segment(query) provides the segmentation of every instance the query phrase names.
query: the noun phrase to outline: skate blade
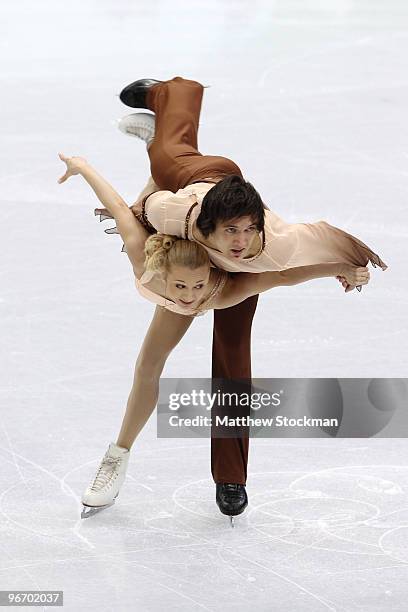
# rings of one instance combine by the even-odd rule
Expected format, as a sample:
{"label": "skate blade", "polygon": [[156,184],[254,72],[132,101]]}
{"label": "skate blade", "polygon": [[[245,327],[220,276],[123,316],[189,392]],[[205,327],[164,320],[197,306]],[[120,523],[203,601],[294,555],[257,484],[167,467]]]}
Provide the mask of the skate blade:
{"label": "skate blade", "polygon": [[87,518],[92,516],[114,505],[115,501],[114,499],[112,502],[106,505],[97,507],[87,506],[83,503],[83,508],[81,514],[81,519]]}
{"label": "skate blade", "polygon": [[230,524],[233,529],[235,527],[234,516],[231,516],[230,514]]}

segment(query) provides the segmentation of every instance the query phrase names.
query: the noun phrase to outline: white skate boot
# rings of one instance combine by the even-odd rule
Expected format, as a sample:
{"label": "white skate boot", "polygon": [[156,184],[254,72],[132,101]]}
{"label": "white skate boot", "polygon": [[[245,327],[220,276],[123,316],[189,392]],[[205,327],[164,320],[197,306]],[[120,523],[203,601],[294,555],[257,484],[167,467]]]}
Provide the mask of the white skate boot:
{"label": "white skate boot", "polygon": [[125,134],[142,139],[146,142],[146,148],[149,147],[154,137],[155,131],[155,115],[146,113],[133,113],[118,120],[118,128]]}
{"label": "white skate boot", "polygon": [[82,509],[81,518],[86,518],[93,515],[102,510],[113,505],[121,487],[125,479],[130,453],[128,449],[118,446],[112,442],[109,446],[101,463],[94,479],[85,491],[82,497],[83,511]]}

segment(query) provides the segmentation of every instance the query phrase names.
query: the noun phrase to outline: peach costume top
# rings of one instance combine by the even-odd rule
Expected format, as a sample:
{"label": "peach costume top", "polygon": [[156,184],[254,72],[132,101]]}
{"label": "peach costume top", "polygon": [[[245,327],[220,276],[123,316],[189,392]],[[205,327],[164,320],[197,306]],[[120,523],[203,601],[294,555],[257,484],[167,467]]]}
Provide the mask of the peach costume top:
{"label": "peach costume top", "polygon": [[[188,316],[200,316],[204,314],[209,310],[216,297],[223,289],[228,278],[228,273],[223,270],[215,269],[216,277],[214,286],[210,293],[204,301],[200,303],[199,307],[194,310],[180,307],[173,301],[165,297],[166,286],[164,280],[158,293],[147,286],[152,280],[155,275],[155,272],[146,271],[139,280],[135,275],[135,285],[138,291],[143,297],[165,309],[180,314]],[[112,214],[105,208],[98,208],[94,210],[95,217],[99,215],[101,221],[114,218]],[[103,230],[108,234],[120,233],[116,227]],[[122,252],[126,252],[126,247],[123,243]],[[155,278],[155,284],[160,283],[159,279]]]}
{"label": "peach costume top", "polygon": [[216,183],[200,182],[189,185],[175,193],[168,191],[156,191],[145,199],[145,212],[148,222],[159,232],[193,240],[202,245],[208,253],[212,262],[216,267],[232,272],[249,272],[256,273],[268,271],[278,271],[294,267],[326,263],[347,263],[358,266],[366,266],[369,260],[374,267],[378,266],[385,270],[388,266],[368,246],[350,234],[322,220],[314,223],[287,223],[271,210],[265,209],[265,231],[260,235],[261,241],[259,251],[252,257],[233,260],[225,256],[221,252],[202,243],[193,236],[193,229],[200,212],[203,198]]}
{"label": "peach costume top", "polygon": [[[136,287],[142,296],[164,308],[180,314],[196,316],[207,311],[214,298],[223,288],[228,276],[226,272],[246,272],[259,273],[267,271],[278,271],[286,269],[323,263],[346,263],[357,266],[366,266],[370,260],[374,267],[378,266],[385,270],[389,267],[364,243],[350,234],[322,220],[314,223],[287,223],[271,210],[265,209],[265,226],[261,238],[259,251],[253,256],[235,261],[225,256],[218,250],[201,243],[193,237],[193,229],[201,208],[203,198],[215,183],[201,182],[189,185],[175,193],[168,191],[157,191],[145,198],[145,215],[148,221],[158,232],[194,240],[203,246],[209,254],[212,263],[218,270],[219,276],[211,293],[196,311],[186,311],[165,297],[165,283],[159,294],[146,287],[152,279],[152,273],[144,273],[140,280],[135,278]],[[95,209],[95,215],[100,214],[100,221],[113,217],[107,209]],[[104,230],[107,233],[119,233],[116,227]],[[125,244],[121,250],[126,252]]]}

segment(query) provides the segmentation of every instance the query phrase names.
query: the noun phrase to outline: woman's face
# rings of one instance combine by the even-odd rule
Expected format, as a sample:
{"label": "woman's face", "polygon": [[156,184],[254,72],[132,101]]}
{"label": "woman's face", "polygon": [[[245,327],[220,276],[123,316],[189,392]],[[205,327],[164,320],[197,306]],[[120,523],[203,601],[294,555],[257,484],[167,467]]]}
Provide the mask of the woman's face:
{"label": "woman's face", "polygon": [[187,310],[196,308],[202,300],[206,292],[206,286],[208,285],[210,277],[210,267],[206,265],[195,269],[191,269],[187,267],[179,265],[172,265],[166,276],[166,297],[174,301],[179,306]]}

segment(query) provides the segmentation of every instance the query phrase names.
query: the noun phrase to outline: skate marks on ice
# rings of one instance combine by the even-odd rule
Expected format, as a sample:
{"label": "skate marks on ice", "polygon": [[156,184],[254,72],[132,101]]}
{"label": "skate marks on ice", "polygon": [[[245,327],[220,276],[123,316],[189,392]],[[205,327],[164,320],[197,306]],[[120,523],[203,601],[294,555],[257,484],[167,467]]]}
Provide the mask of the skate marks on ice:
{"label": "skate marks on ice", "polygon": [[[373,601],[382,601],[396,610],[403,610],[401,596],[402,589],[406,593],[406,574],[408,564],[408,465],[373,465],[342,466],[308,473],[292,472],[269,472],[252,474],[249,487],[249,506],[240,523],[239,547],[217,528],[218,558],[238,571],[242,564],[249,568],[253,563],[252,572],[248,569],[247,580],[260,583],[262,575],[273,574],[280,579],[289,582],[303,593],[316,598],[328,609],[342,609],[340,602],[344,601],[343,584],[347,584],[351,595],[359,590],[353,585],[362,580],[370,589]],[[188,486],[177,489],[174,499],[179,508],[196,516],[206,514],[198,507],[197,481],[191,487],[195,494],[189,496]],[[338,592],[339,599],[329,602],[323,595]],[[333,589],[333,579],[338,586]],[[182,522],[187,525],[188,516]]]}
{"label": "skate marks on ice", "polygon": [[[35,590],[41,590],[41,585],[35,574],[30,572],[28,568],[20,563],[20,552],[13,547],[9,546],[9,534],[11,529],[14,540],[14,532],[12,529],[15,523],[3,512],[2,507],[3,499],[15,485],[5,489],[0,496],[0,557],[1,561],[0,566],[0,585],[2,582],[2,566],[22,569],[19,573],[20,580],[24,579],[25,583]],[[23,482],[27,482],[19,465],[7,433],[1,421],[0,422],[1,428],[6,437],[10,452],[14,460],[9,462],[13,464]],[[7,462],[2,453],[0,458],[4,466]]]}
{"label": "skate marks on ice", "polygon": [[[0,514],[1,524],[5,525],[5,529],[9,534],[13,529],[33,535],[32,542],[34,552],[33,557],[41,556],[42,546],[37,542],[43,542],[45,550],[49,553],[62,547],[81,551],[85,548],[72,537],[71,531],[73,523],[70,513],[79,503],[80,498],[65,481],[66,475],[61,478],[38,463],[12,450],[13,461],[9,460],[6,448],[0,448],[3,465],[7,465],[11,473],[13,465],[20,478],[14,480],[13,484],[3,489],[0,498]],[[26,538],[27,548],[31,547],[31,538]],[[0,560],[0,572],[3,567]],[[70,501],[76,501],[75,506]]]}
{"label": "skate marks on ice", "polygon": [[[252,483],[261,493],[250,495],[251,505],[248,516],[249,527],[266,536],[264,545],[246,547],[245,558],[264,565],[266,571],[271,567],[263,561],[273,548],[274,566],[287,577],[297,577],[302,586],[313,585],[320,587],[314,590],[323,595],[328,593],[336,603],[335,610],[352,609],[352,605],[364,604],[364,593],[359,594],[357,584],[363,582],[365,591],[370,593],[370,600],[393,610],[404,610],[402,599],[407,596],[406,579],[408,563],[408,465],[372,465],[341,466],[294,476],[287,472],[266,472],[252,475]],[[350,595],[350,609],[344,598],[345,584]],[[339,600],[334,596],[338,592]]]}
{"label": "skate marks on ice", "polygon": [[[115,560],[121,563],[123,575],[128,579],[138,573],[147,590],[155,582],[161,594],[168,593],[184,602],[194,603],[198,609],[215,610],[221,591],[231,606],[238,605],[243,596],[255,606],[273,598],[286,610],[297,609],[308,612],[351,609],[368,588],[374,600],[398,611],[408,563],[408,465],[349,465],[321,470],[284,470],[251,472],[248,486],[249,506],[236,520],[236,528],[230,529],[228,517],[221,514],[215,503],[215,487],[210,478],[194,479],[187,483],[185,470],[175,470],[175,464],[191,463],[192,457],[204,462],[208,449],[202,444],[196,449],[163,447],[155,452],[151,449],[141,450],[137,468],[135,461],[129,471],[144,473],[144,482],[129,473],[114,507],[85,522],[79,518],[80,498],[75,495],[75,504],[71,504],[72,491],[80,491],[89,471],[89,462],[78,466],[61,478],[18,453],[14,456],[25,478],[4,489],[0,497],[0,522],[6,522],[8,534],[2,540],[2,550],[10,551],[18,535],[25,534],[17,559],[3,554],[0,566],[0,578],[12,575],[23,577],[22,572],[35,570],[35,576],[45,576],[51,566],[69,571],[73,583],[85,567],[110,567]],[[147,469],[152,460],[156,461],[156,469]],[[11,470],[14,463],[3,453]]]}
{"label": "skate marks on ice", "polygon": [[[233,575],[240,586],[248,587],[258,592],[258,597],[263,597],[265,589],[275,591],[280,590],[283,582],[286,589],[292,587],[293,591],[289,599],[296,596],[300,593],[308,599],[308,603],[304,610],[337,610],[329,600],[314,593],[291,578],[262,563],[248,557],[240,551],[246,547],[253,547],[264,543],[264,537],[259,538],[252,530],[245,513],[234,518],[234,524],[241,528],[237,533],[231,534],[230,530],[226,531],[221,525],[214,526],[211,539],[207,538],[207,550],[220,574],[229,576],[229,581]],[[200,489],[204,490],[207,484],[203,481],[195,481],[177,489],[174,493],[173,499],[177,507],[183,513],[190,513],[194,516],[206,517],[207,513],[203,503],[202,495]],[[184,516],[181,523],[185,526],[189,516]],[[260,578],[263,586],[259,586]],[[276,578],[273,582],[271,577]]]}
{"label": "skate marks on ice", "polygon": [[[358,465],[331,468],[306,474],[293,479],[284,490],[266,488],[266,492],[253,495],[248,521],[252,528],[265,535],[288,543],[295,551],[281,558],[280,564],[291,564],[304,553],[316,550],[349,555],[355,558],[361,557],[368,561],[367,569],[377,567],[377,562],[395,561],[408,565],[408,465]],[[265,479],[269,482],[287,478],[288,471],[253,475],[253,480]],[[397,531],[398,539],[392,537]],[[324,563],[328,568],[327,557]],[[335,496],[332,491],[339,491]],[[353,571],[349,566],[346,571]]]}

